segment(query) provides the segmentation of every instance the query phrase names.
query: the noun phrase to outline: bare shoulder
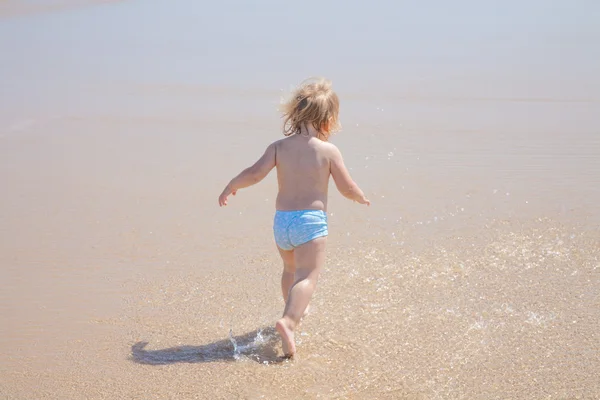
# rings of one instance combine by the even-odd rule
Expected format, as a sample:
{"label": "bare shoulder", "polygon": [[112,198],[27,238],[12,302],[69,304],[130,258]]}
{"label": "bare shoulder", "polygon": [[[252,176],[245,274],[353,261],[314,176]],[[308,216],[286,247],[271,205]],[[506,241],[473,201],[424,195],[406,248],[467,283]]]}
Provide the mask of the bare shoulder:
{"label": "bare shoulder", "polygon": [[328,158],[332,159],[336,159],[339,157],[341,157],[341,153],[337,146],[332,143],[328,142],[322,142],[322,147],[324,152]]}
{"label": "bare shoulder", "polygon": [[285,137],[280,139],[279,139],[271,143],[269,146],[270,147],[274,149],[280,148],[283,145],[288,141],[289,141],[290,137]]}
{"label": "bare shoulder", "polygon": [[289,137],[287,137],[275,141],[273,142],[267,147],[266,152],[272,155],[274,159],[276,165],[278,164],[280,159],[279,157],[279,153],[283,150],[285,149],[286,143],[289,139]]}
{"label": "bare shoulder", "polygon": [[274,152],[276,153],[278,149],[280,149],[283,143],[287,138],[282,138],[284,139],[280,139],[273,142],[268,146],[266,151],[269,152]]}

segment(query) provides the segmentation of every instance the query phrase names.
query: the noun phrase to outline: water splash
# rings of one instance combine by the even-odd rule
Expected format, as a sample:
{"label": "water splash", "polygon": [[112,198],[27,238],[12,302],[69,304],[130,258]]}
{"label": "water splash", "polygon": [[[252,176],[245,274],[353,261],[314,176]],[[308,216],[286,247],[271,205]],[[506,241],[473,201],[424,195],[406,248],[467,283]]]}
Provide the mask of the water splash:
{"label": "water splash", "polygon": [[231,343],[233,347],[233,358],[237,360],[240,358],[240,351],[238,347],[237,342],[233,335],[233,331],[232,328],[230,328],[229,333],[229,340]]}

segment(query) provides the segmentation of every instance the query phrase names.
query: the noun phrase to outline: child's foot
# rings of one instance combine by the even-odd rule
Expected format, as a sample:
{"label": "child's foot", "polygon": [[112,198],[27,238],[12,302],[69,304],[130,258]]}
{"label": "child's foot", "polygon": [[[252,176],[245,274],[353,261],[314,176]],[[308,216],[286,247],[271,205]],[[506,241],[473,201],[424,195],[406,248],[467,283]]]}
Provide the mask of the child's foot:
{"label": "child's foot", "polygon": [[302,316],[302,318],[303,318],[309,315],[310,311],[310,305],[308,305],[305,310]]}
{"label": "child's foot", "polygon": [[283,318],[278,320],[276,324],[276,329],[280,335],[282,339],[282,346],[283,352],[285,357],[292,357],[296,351],[294,337],[294,333],[287,324],[287,321]]}

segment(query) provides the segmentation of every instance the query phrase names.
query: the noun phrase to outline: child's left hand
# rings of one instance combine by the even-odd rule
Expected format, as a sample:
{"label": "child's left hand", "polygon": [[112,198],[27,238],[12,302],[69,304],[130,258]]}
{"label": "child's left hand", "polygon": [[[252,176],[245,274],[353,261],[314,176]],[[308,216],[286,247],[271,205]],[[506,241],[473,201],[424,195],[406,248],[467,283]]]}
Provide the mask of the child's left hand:
{"label": "child's left hand", "polygon": [[219,197],[219,204],[222,208],[222,206],[226,206],[228,203],[228,196],[231,194],[235,196],[237,192],[237,190],[232,190],[228,184]]}

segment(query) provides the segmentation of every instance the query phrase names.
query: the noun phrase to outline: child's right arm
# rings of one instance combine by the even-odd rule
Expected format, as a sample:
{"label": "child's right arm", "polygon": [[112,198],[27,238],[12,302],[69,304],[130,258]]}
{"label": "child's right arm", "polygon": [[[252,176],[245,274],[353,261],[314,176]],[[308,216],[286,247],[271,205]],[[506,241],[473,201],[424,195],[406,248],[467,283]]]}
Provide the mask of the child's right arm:
{"label": "child's right arm", "polygon": [[345,165],[340,151],[335,145],[331,144],[330,171],[339,192],[344,196],[349,199],[368,206],[370,205],[370,201],[366,198],[364,194],[357,184],[352,179]]}

